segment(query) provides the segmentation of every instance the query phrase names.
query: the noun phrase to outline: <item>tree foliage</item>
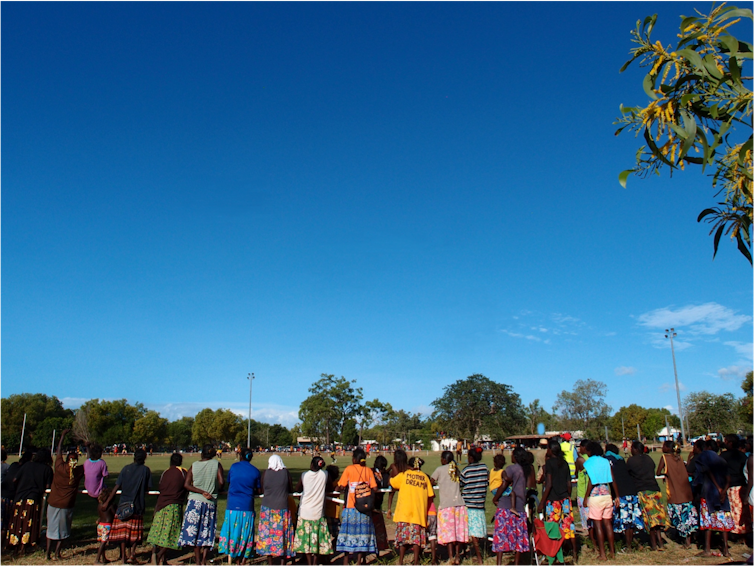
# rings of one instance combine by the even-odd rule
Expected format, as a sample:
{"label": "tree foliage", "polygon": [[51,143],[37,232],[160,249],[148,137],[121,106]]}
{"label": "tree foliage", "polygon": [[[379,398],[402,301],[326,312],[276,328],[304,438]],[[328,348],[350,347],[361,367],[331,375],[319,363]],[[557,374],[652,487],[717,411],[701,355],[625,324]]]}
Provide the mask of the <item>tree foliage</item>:
{"label": "tree foliage", "polygon": [[689,393],[684,400],[684,412],[687,416],[690,429],[687,433],[692,436],[714,432],[719,432],[724,434],[736,431],[738,427],[738,418],[737,403],[735,397],[729,393],[718,395],[705,391]]}
{"label": "tree foliage", "polygon": [[110,401],[106,400],[92,399],[83,404],[79,410],[83,409],[87,415],[87,424],[91,440],[106,445],[118,443],[131,443],[134,423],[146,414],[146,408],[139,402],[132,406],[126,399],[114,400]]}
{"label": "tree foliage", "polygon": [[64,408],[58,397],[41,394],[21,393],[23,394],[14,394],[2,399],[0,403],[0,426],[2,430],[3,444],[10,449],[17,449],[20,443],[25,413],[26,415],[26,425],[24,435],[24,446],[34,445],[43,446],[49,446],[52,441],[52,431],[56,429],[60,432],[60,427],[70,427],[73,420],[73,411]]}
{"label": "tree foliage", "polygon": [[553,409],[558,415],[562,424],[569,430],[581,430],[590,438],[601,438],[604,434],[604,426],[609,422],[611,407],[606,403],[607,387],[606,383],[590,380],[577,380],[572,391],[562,391],[558,395]]}
{"label": "tree foliage", "polygon": [[136,420],[134,424],[131,440],[134,444],[156,445],[160,445],[166,440],[168,428],[168,420],[161,417],[157,411],[150,410],[142,417]]}
{"label": "tree foliage", "polygon": [[194,417],[185,417],[168,423],[167,427],[165,440],[167,444],[175,450],[179,450],[188,447],[192,444],[192,432],[194,421]]}
{"label": "tree foliage", "polygon": [[322,373],[320,379],[309,388],[310,396],[301,403],[299,410],[299,417],[301,421],[301,430],[305,435],[319,439],[328,444],[334,439],[343,440],[344,428],[348,420],[355,419],[361,410],[362,389],[353,387],[355,380],[350,381],[343,377],[337,378],[333,375]]}
{"label": "tree foliage", "polygon": [[659,41],[652,42],[651,35],[657,18],[656,14],[639,21],[631,33],[637,46],[631,50],[632,58],[622,67],[621,72],[638,59],[641,66],[649,69],[643,81],[644,90],[651,101],[644,107],[621,107],[622,115],[616,135],[626,129],[642,135],[646,143],[637,150],[635,167],[620,174],[619,179],[624,188],[628,176],[633,173],[640,176],[658,172],[664,167],[683,170],[687,164],[700,165],[703,173],[708,166],[713,169],[712,184],[724,198],[717,206],[704,209],[697,218],[712,224],[714,256],[717,252],[720,238],[724,234],[736,240],[738,249],[751,263],[752,181],[752,98],[750,70],[753,46],[730,35],[729,28],[741,20],[752,20],[752,10],[721,5],[713,8],[710,15],[683,17],[676,47],[665,46]]}
{"label": "tree foliage", "polygon": [[741,420],[747,431],[751,431],[752,427],[752,422],[754,421],[753,402],[752,403],[754,386],[753,380],[754,376],[754,372],[750,371],[746,375],[741,385],[741,388],[744,392],[744,396],[741,400],[740,413]]}
{"label": "tree foliage", "polygon": [[649,438],[655,438],[660,431],[665,427],[665,417],[667,416],[668,424],[672,427],[680,429],[680,420],[677,415],[673,415],[668,409],[662,408],[645,408],[635,404],[623,407],[612,416],[610,430],[611,438],[621,438],[623,435],[623,429],[625,426],[626,438],[635,438],[637,429],[638,424],[643,435]]}
{"label": "tree foliage", "polygon": [[192,428],[192,441],[198,445],[208,444],[218,445],[225,442],[237,445],[241,440],[245,441],[247,429],[245,419],[231,410],[223,409],[212,410],[206,407],[195,416]]}
{"label": "tree foliage", "polygon": [[485,434],[491,435],[496,440],[517,432],[525,426],[526,420],[519,395],[513,392],[510,386],[493,381],[481,374],[475,374],[444,387],[444,395],[431,403],[435,410],[432,416],[448,435],[474,440]]}
{"label": "tree foliage", "polygon": [[557,419],[542,407],[539,399],[536,399],[525,407],[524,408],[524,414],[526,418],[528,427],[527,432],[533,435],[537,433],[538,424],[542,423],[545,427],[545,430],[550,430],[556,427]]}

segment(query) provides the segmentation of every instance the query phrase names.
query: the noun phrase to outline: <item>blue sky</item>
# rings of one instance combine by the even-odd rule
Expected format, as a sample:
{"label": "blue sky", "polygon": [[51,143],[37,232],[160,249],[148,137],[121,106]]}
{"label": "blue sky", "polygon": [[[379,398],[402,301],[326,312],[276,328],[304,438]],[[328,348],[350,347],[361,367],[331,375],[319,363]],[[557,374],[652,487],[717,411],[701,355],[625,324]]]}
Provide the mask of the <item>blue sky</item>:
{"label": "blue sky", "polygon": [[674,42],[681,16],[710,9],[709,3],[170,3],[3,3],[2,11],[2,395],[31,391],[56,395],[72,408],[92,397],[137,400],[173,419],[208,406],[247,410],[249,372],[255,371],[253,417],[290,426],[311,384],[324,372],[356,379],[366,399],[379,398],[400,409],[425,411],[446,385],[477,372],[511,385],[526,403],[538,397],[546,408],[579,378],[605,381],[613,409],[629,404],[676,407],[671,354],[663,330],[674,325],[679,379],[686,391],[740,392],[741,375],[752,367],[752,268],[726,240],[712,262],[712,242],[696,215],[715,201],[710,179],[696,170],[618,185],[617,173],[630,167],[639,142],[629,134],[613,136],[620,105],[645,104],[639,66],[620,75],[636,20],[657,12],[656,38]]}

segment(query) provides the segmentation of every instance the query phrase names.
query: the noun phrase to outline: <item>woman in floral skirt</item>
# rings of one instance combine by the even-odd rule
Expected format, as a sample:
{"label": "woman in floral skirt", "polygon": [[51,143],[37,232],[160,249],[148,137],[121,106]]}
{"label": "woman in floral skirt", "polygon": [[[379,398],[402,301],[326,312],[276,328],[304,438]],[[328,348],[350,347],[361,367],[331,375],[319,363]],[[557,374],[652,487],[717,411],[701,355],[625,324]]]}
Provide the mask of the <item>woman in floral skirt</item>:
{"label": "woman in floral skirt", "polygon": [[267,557],[268,564],[272,564],[274,557],[280,558],[282,563],[289,558],[296,557],[293,549],[294,525],[288,503],[289,494],[293,491],[291,477],[279,455],[272,455],[269,460],[267,469],[263,475],[261,483],[264,495],[263,503],[261,507],[258,525],[257,548],[257,554]]}
{"label": "woman in floral skirt", "polygon": [[320,457],[314,457],[310,464],[310,470],[302,474],[297,490],[302,493],[298,510],[298,521],[295,535],[294,552],[305,554],[307,563],[311,565],[321,563],[318,559],[322,555],[328,555],[332,553],[332,545],[327,521],[324,512],[328,476],[325,470],[325,461]]}
{"label": "woman in floral skirt", "polygon": [[508,552],[514,552],[514,564],[519,564],[520,553],[530,551],[528,532],[524,510],[527,478],[533,474],[531,459],[527,457],[526,450],[518,446],[512,453],[512,464],[502,471],[502,484],[496,492],[493,501],[496,506],[492,551],[497,554],[496,564],[502,564],[502,554]]}

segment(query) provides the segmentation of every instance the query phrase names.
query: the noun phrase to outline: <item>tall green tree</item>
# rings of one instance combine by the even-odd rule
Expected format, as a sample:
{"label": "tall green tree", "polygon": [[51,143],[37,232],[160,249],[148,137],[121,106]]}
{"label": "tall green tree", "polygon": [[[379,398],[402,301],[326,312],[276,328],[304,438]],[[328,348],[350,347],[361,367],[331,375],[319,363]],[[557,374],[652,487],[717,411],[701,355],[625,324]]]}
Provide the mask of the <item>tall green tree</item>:
{"label": "tall green tree", "polygon": [[354,387],[355,380],[350,381],[343,377],[337,378],[333,375],[322,373],[320,379],[309,388],[310,395],[301,404],[299,410],[299,417],[302,431],[305,435],[316,438],[329,445],[334,438],[343,442],[343,432],[347,421],[356,418],[360,411],[362,396],[362,389]]}
{"label": "tall green tree", "polygon": [[[636,438],[637,430],[637,426],[642,427],[647,416],[647,409],[636,404],[622,407],[614,414],[610,420],[610,437],[614,439],[623,438],[623,432],[625,429],[625,434],[628,439]],[[647,432],[642,429],[642,435]]]}
{"label": "tall green tree", "polygon": [[168,423],[166,434],[166,443],[175,450],[179,450],[187,447],[192,444],[192,430],[194,422],[194,417],[182,417],[182,418]]}
{"label": "tall green tree", "polygon": [[744,429],[748,431],[752,431],[752,423],[754,420],[752,397],[754,388],[753,377],[754,379],[754,372],[750,371],[746,375],[741,385],[741,388],[744,392],[744,396],[741,400],[740,413],[741,420],[744,425]]}
{"label": "tall green tree", "polygon": [[92,399],[83,404],[81,408],[89,415],[87,424],[92,441],[106,445],[131,442],[134,424],[137,420],[145,415],[148,410],[140,403],[130,404],[126,399],[114,400],[106,400]]}
{"label": "tall green tree", "polygon": [[718,395],[705,391],[688,393],[684,400],[684,412],[687,416],[690,429],[689,434],[692,436],[716,432],[724,434],[735,432],[738,427],[738,416],[737,405],[735,397],[729,393]]}
{"label": "tall green tree", "polygon": [[590,380],[577,380],[572,391],[563,390],[558,395],[553,409],[558,415],[562,423],[570,430],[581,430],[590,438],[601,438],[604,434],[604,427],[608,422],[610,418],[611,407],[605,401],[608,389],[606,383]]}
{"label": "tall green tree", "polygon": [[625,187],[627,177],[631,174],[645,176],[667,167],[671,173],[688,165],[700,165],[702,172],[712,169],[712,186],[723,199],[717,206],[704,209],[697,218],[712,224],[714,258],[721,236],[726,235],[735,240],[739,251],[751,264],[752,182],[752,110],[751,73],[752,45],[733,36],[729,29],[741,20],[751,30],[752,10],[719,4],[707,15],[683,17],[675,48],[650,38],[658,15],[638,21],[631,40],[638,45],[631,52],[632,58],[622,67],[621,72],[636,60],[648,70],[643,82],[644,89],[650,100],[646,106],[621,107],[622,116],[617,123],[621,124],[616,135],[627,129],[643,136],[646,145],[641,146],[636,154],[636,166],[620,174],[619,181]]}
{"label": "tall green tree", "polygon": [[198,445],[208,444],[218,445],[224,442],[229,442],[236,445],[242,437],[245,441],[246,423],[244,418],[230,410],[222,409],[213,410],[209,408],[205,408],[195,416],[192,428],[192,441]]}
{"label": "tall green tree", "polygon": [[[73,411],[64,408],[60,400],[56,397],[38,393],[24,393],[20,394],[13,394],[0,400],[0,425],[2,429],[3,443],[9,449],[17,449],[20,442],[24,419],[26,413],[26,425],[24,435],[24,446],[34,445],[43,446],[49,446],[52,440],[52,431],[56,423],[62,426],[69,425],[73,417]],[[44,427],[42,423],[47,419],[63,419],[59,422],[50,420]]]}
{"label": "tall green tree", "polygon": [[445,387],[443,395],[431,403],[434,408],[433,416],[449,435],[475,440],[486,434],[497,440],[516,432],[526,426],[526,419],[520,397],[508,385],[496,382],[480,374],[475,374]]}
{"label": "tall green tree", "polygon": [[556,419],[541,406],[539,399],[536,399],[524,407],[524,412],[527,422],[527,432],[532,435],[537,434],[537,428],[540,423],[544,425],[546,430],[554,429]]}
{"label": "tall green tree", "polygon": [[131,437],[131,441],[136,444],[146,444],[161,445],[167,437],[168,431],[168,419],[162,418],[157,411],[149,410],[145,415],[134,422],[133,432]]}

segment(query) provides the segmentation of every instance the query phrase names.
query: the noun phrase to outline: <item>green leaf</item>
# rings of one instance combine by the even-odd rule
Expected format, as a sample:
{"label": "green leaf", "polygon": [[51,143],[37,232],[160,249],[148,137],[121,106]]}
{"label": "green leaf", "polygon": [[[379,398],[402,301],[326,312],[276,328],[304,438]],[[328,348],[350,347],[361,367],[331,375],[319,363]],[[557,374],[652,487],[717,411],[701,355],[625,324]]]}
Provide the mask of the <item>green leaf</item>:
{"label": "green leaf", "polygon": [[718,69],[714,59],[710,53],[704,57],[703,62],[709,74],[714,78],[721,79],[723,76],[719,69]]}
{"label": "green leaf", "polygon": [[734,57],[729,59],[729,64],[730,72],[732,80],[736,83],[741,83],[741,71],[736,58]]}
{"label": "green leaf", "polygon": [[713,215],[717,213],[716,209],[710,208],[706,208],[708,209],[705,209],[698,215],[697,222],[701,222],[704,218],[704,217],[709,215]]}
{"label": "green leaf", "polygon": [[701,161],[702,169],[702,173],[703,173],[708,163],[712,163],[712,156],[708,142],[705,134],[703,129],[698,129],[696,134],[701,143],[702,147],[702,157]]}
{"label": "green leaf", "polygon": [[623,171],[619,175],[619,182],[625,190],[626,186],[628,176],[632,174],[636,170],[632,169],[631,169]]}
{"label": "green leaf", "polygon": [[670,162],[667,159],[661,152],[652,138],[648,130],[645,127],[644,133],[644,137],[653,155],[659,160],[672,168],[674,165]]}
{"label": "green leaf", "polygon": [[751,265],[752,261],[752,257],[746,245],[741,237],[740,232],[737,236],[737,245],[738,249],[748,260]]}
{"label": "green leaf", "polygon": [[735,58],[738,51],[738,40],[734,37],[730,35],[722,35],[719,40],[722,45],[726,48],[729,53],[730,58]]}
{"label": "green leaf", "polygon": [[657,19],[657,13],[652,16],[648,16],[643,20],[642,28],[647,38],[648,39],[651,34],[652,30]]}
{"label": "green leaf", "polygon": [[684,58],[701,73],[704,75],[708,75],[707,70],[699,54],[691,49],[682,49],[676,53]]}
{"label": "green leaf", "polygon": [[748,9],[740,9],[733,7],[726,10],[723,15],[716,20],[718,24],[732,18],[744,18],[753,19],[752,10]]}
{"label": "green leaf", "polygon": [[693,145],[696,138],[697,127],[696,120],[689,115],[685,110],[681,110],[681,115],[683,119],[684,128],[687,134],[682,144],[680,153],[678,157],[679,161],[686,155]]}
{"label": "green leaf", "polygon": [[724,228],[724,224],[718,228],[714,238],[713,248],[714,250],[713,257],[713,261],[714,259],[718,250],[718,247],[720,239],[723,233]]}
{"label": "green leaf", "polygon": [[752,137],[750,136],[748,140],[742,146],[739,152],[738,157],[738,163],[741,167],[745,167],[744,159],[746,152],[752,149]]}
{"label": "green leaf", "polygon": [[685,17],[682,21],[680,25],[681,32],[682,31],[683,31],[687,28],[689,24],[699,21],[699,18],[695,17]]}
{"label": "green leaf", "polygon": [[681,100],[681,106],[685,107],[686,106],[687,106],[689,102],[694,102],[698,100],[699,100],[700,96],[697,94],[692,94],[694,93],[690,94],[682,95]]}
{"label": "green leaf", "polygon": [[644,79],[643,84],[644,89],[646,93],[651,99],[656,100],[658,99],[658,97],[653,90],[655,78],[651,74],[647,74]]}

